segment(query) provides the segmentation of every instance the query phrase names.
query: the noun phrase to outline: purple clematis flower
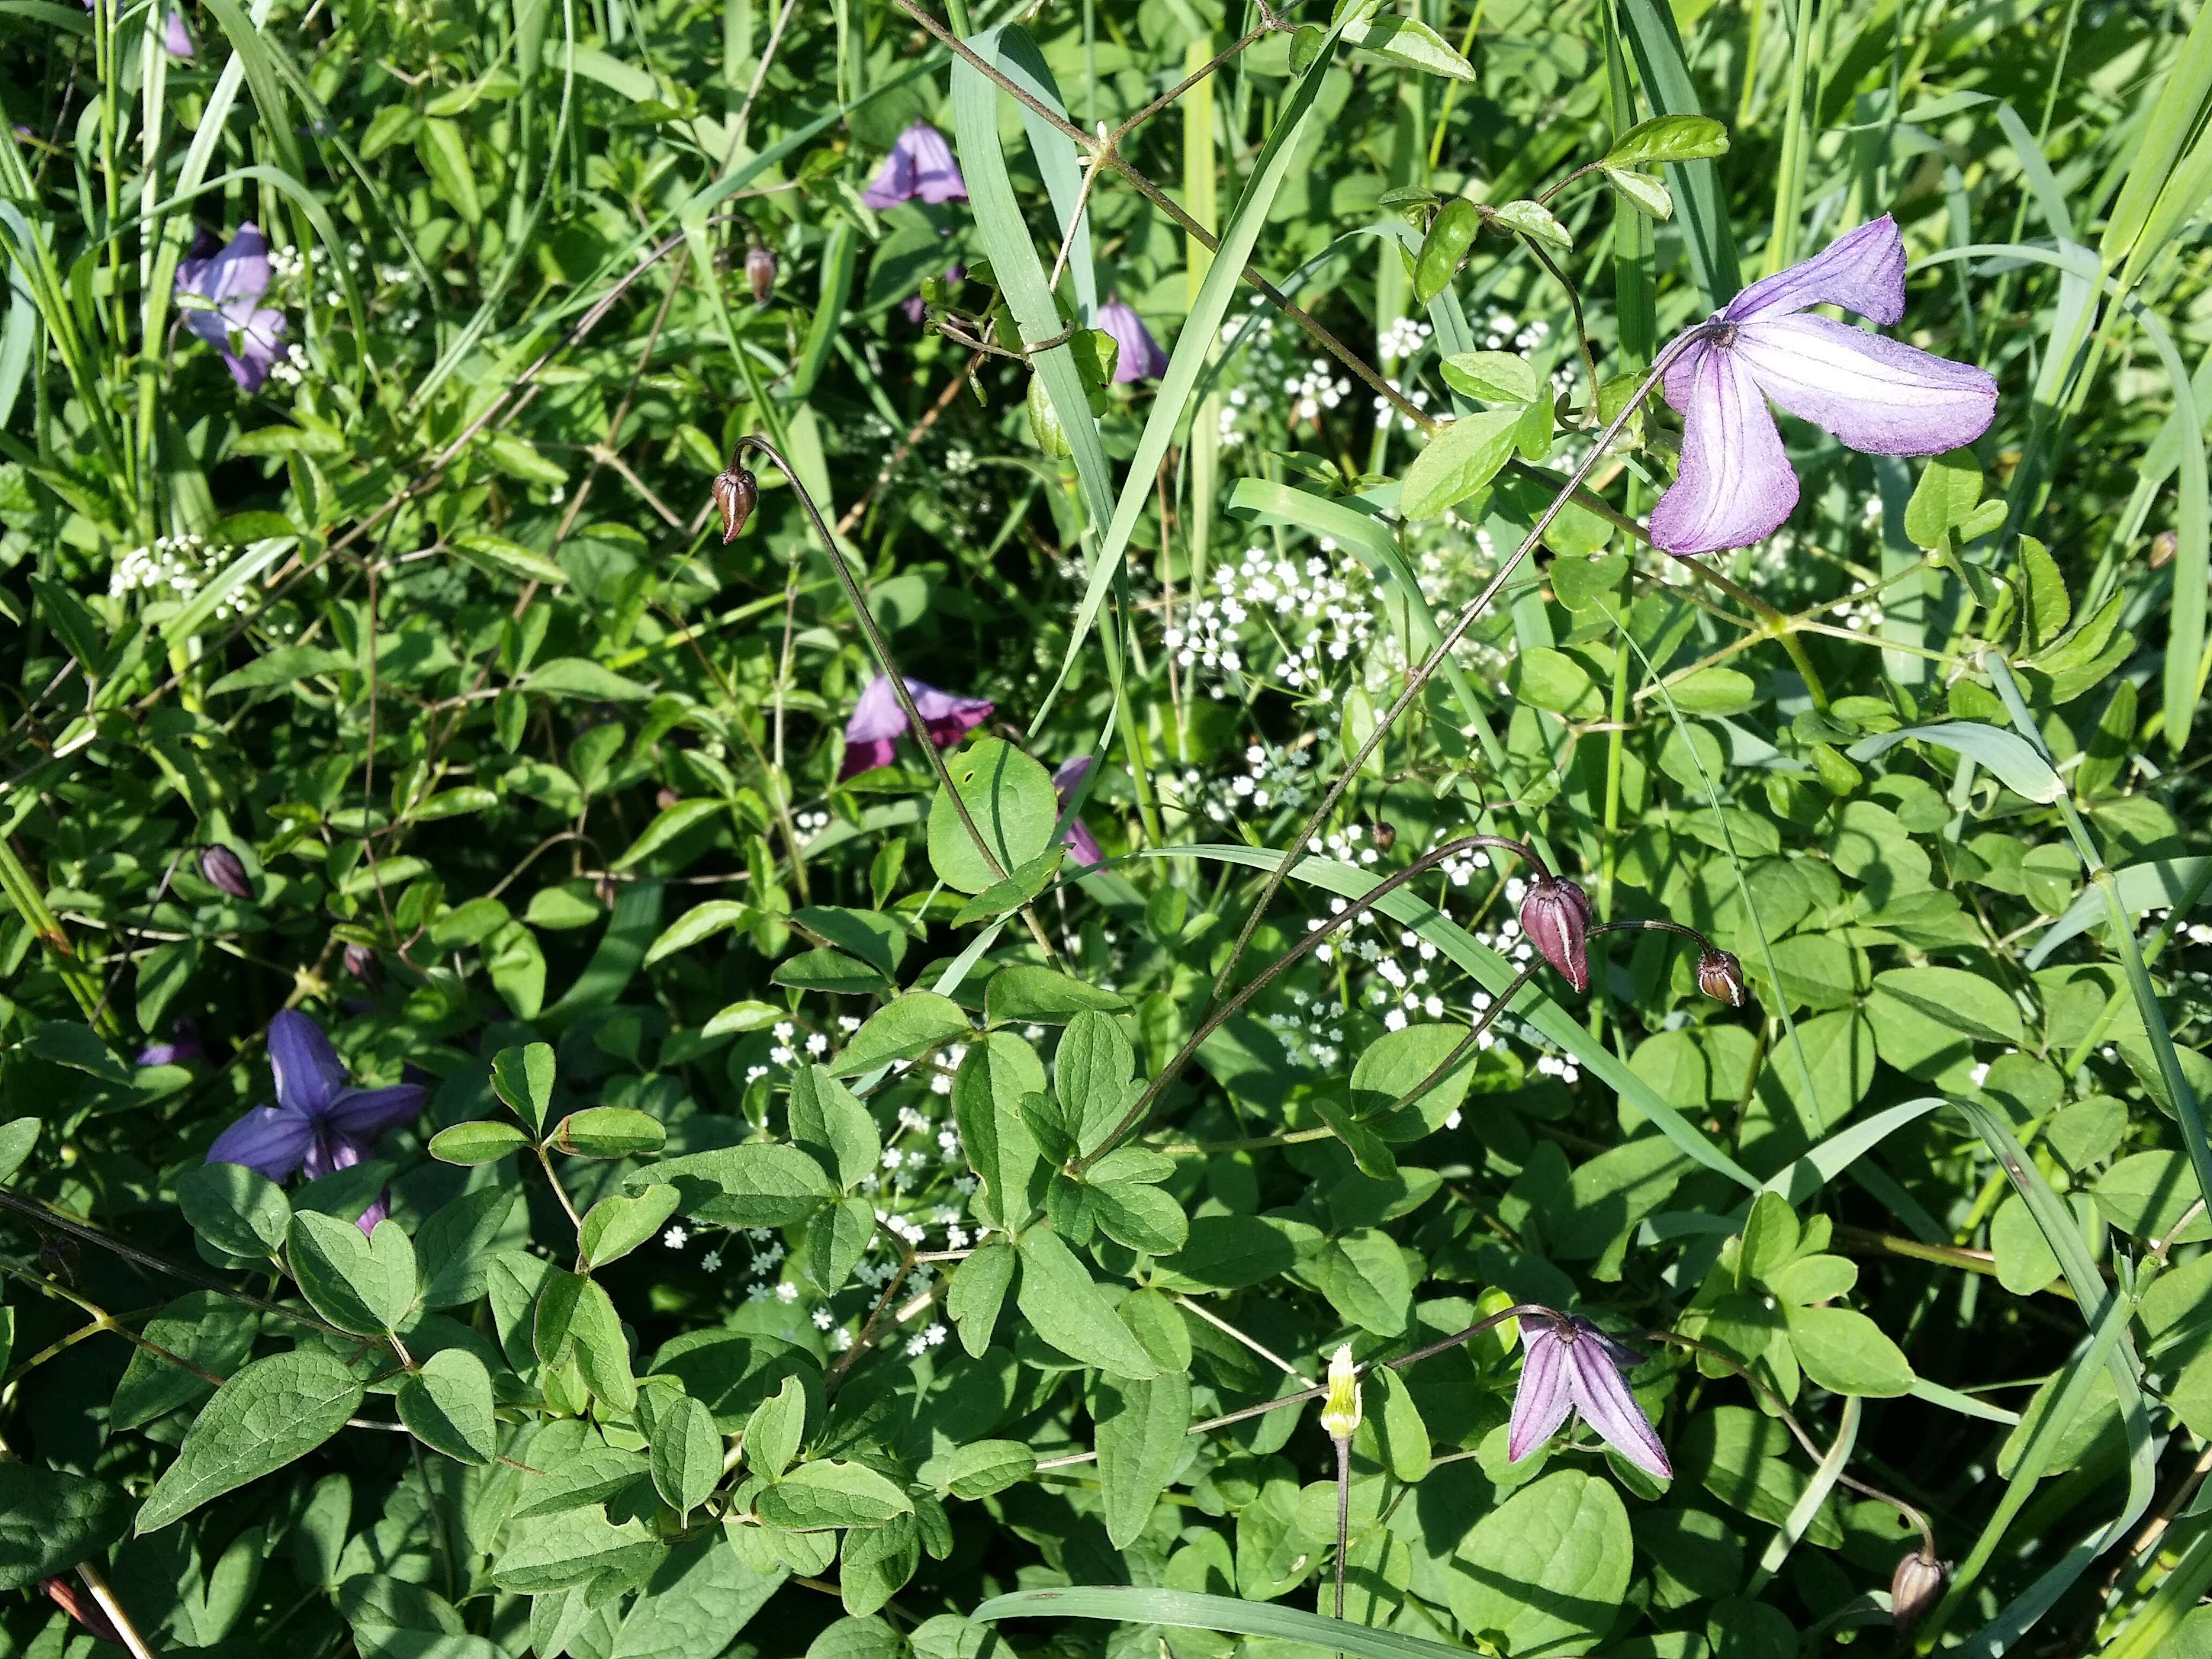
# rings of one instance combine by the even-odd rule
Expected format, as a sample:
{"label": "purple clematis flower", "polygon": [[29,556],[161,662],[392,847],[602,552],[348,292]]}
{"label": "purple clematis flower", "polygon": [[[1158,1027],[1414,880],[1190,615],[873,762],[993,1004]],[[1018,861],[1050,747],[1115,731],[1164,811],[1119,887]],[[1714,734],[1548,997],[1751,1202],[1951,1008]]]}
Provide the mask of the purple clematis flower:
{"label": "purple clematis flower", "polygon": [[[1086,868],[1103,862],[1102,848],[1080,817],[1071,820],[1063,839],[1073,862]],[[1092,761],[1085,755],[1064,761],[1054,772],[1052,778],[1059,808],[1064,811],[1071,797],[1087,774]]]}
{"label": "purple clematis flower", "polygon": [[1814,305],[1834,304],[1887,326],[1903,316],[1905,255],[1901,234],[1887,215],[1838,240],[1820,255],[1747,287],[1721,311],[1691,331],[1691,343],[1664,374],[1664,396],[1685,419],[1678,478],[1653,508],[1649,524],[1654,546],[1683,556],[1752,544],[1778,528],[1796,504],[1800,491],[1767,402],[1826,430],[1855,451],[1891,456],[1927,456],[1969,444],[1988,429],[1997,389],[1990,374],[1810,312]]}
{"label": "purple clematis flower", "polygon": [[282,313],[258,305],[271,281],[268,242],[257,226],[247,221],[228,244],[216,248],[213,237],[204,234],[192,256],[179,264],[173,292],[206,303],[182,310],[183,323],[191,332],[217,349],[240,388],[250,393],[258,390],[281,354],[286,321]]}
{"label": "purple clematis flower", "polygon": [[1572,1412],[1577,1412],[1600,1436],[1639,1468],[1658,1478],[1671,1479],[1671,1466],[1662,1442],[1635,1402],[1624,1374],[1644,1362],[1644,1356],[1606,1334],[1586,1319],[1550,1313],[1522,1315],[1524,1360],[1509,1426],[1508,1458],[1517,1462],[1555,1432]]}
{"label": "purple clematis flower", "polygon": [[1578,992],[1588,989],[1589,970],[1586,936],[1594,912],[1584,889],[1571,880],[1540,873],[1532,877],[1517,916],[1524,933],[1546,961]]}
{"label": "purple clematis flower", "polygon": [[1110,297],[1097,309],[1097,325],[1116,341],[1119,349],[1112,378],[1115,383],[1132,383],[1161,378],[1169,366],[1168,356],[1154,339],[1133,309],[1115,297]]}
{"label": "purple clematis flower", "polygon": [[322,1032],[308,1017],[289,1009],[279,1012],[270,1025],[268,1042],[277,1104],[254,1108],[222,1132],[210,1148],[206,1161],[239,1164],[280,1182],[299,1170],[313,1180],[362,1161],[385,1133],[421,1112],[426,1091],[413,1084],[373,1089],[355,1088]]}
{"label": "purple clematis flower", "polygon": [[[908,734],[907,720],[887,676],[879,675],[865,689],[844,728],[847,746],[839,781],[891,763],[898,738]],[[905,683],[933,743],[939,749],[952,747],[969,731],[988,717],[995,708],[991,700],[959,696],[908,678]]]}
{"label": "purple clematis flower", "polygon": [[182,13],[173,9],[167,16],[165,36],[166,51],[172,57],[189,63],[196,58],[195,45]]}
{"label": "purple clematis flower", "polygon": [[900,134],[878,174],[860,199],[869,207],[880,211],[916,198],[933,204],[968,200],[963,178],[945,137],[929,123],[918,119]]}

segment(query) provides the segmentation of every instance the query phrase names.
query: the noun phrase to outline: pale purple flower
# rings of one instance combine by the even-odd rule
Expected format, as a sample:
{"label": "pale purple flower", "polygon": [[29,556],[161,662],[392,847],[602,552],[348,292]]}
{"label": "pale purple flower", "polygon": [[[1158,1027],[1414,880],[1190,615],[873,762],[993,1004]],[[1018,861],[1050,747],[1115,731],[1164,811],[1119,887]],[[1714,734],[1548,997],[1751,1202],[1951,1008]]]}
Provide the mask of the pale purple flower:
{"label": "pale purple flower", "polygon": [[968,200],[964,180],[945,137],[927,121],[917,120],[901,133],[879,171],[860,199],[869,208],[882,210],[916,198],[933,204]]}
{"label": "pale purple flower", "polygon": [[197,1036],[195,1022],[186,1015],[172,1021],[168,1040],[150,1043],[137,1053],[134,1062],[140,1066],[179,1064],[204,1057],[204,1049]]}
{"label": "pale purple flower", "polygon": [[[888,677],[878,675],[862,693],[845,727],[846,750],[839,780],[892,763],[897,739],[908,732],[906,718]],[[988,699],[965,697],[949,693],[909,678],[904,682],[933,743],[939,749],[952,747],[969,731],[992,714],[994,706]]]}
{"label": "pale purple flower", "polygon": [[216,248],[212,236],[204,234],[192,256],[179,264],[173,291],[181,299],[189,295],[206,304],[183,307],[182,321],[192,333],[216,348],[240,388],[250,393],[258,390],[280,356],[286,323],[282,313],[259,306],[271,280],[268,242],[256,225],[247,221],[228,244]]}
{"label": "pale purple flower", "polygon": [[1516,1463],[1561,1427],[1571,1412],[1577,1412],[1596,1433],[1638,1468],[1658,1478],[1671,1479],[1671,1467],[1662,1443],[1634,1401],[1624,1375],[1644,1362],[1644,1355],[1608,1336],[1586,1319],[1543,1312],[1522,1316],[1524,1358],[1509,1427],[1508,1459]]}
{"label": "pale purple flower", "polygon": [[209,1150],[206,1161],[239,1164],[279,1182],[301,1169],[311,1180],[362,1162],[385,1133],[420,1113],[427,1091],[413,1083],[370,1090],[354,1086],[322,1031],[305,1015],[289,1009],[280,1012],[269,1027],[268,1043],[277,1103],[254,1108],[222,1133]]}
{"label": "pale purple flower", "polygon": [[167,52],[173,58],[189,62],[196,58],[195,45],[182,13],[173,9],[167,16],[165,37]]}
{"label": "pale purple flower", "polygon": [[1692,331],[1692,342],[1665,373],[1664,397],[1685,418],[1678,478],[1650,512],[1652,545],[1682,556],[1748,545],[1774,532],[1794,509],[1800,491],[1767,402],[1821,428],[1856,451],[1893,457],[1934,454],[1970,444],[1987,429],[1993,417],[1996,384],[1989,374],[1814,313],[1810,307],[1831,303],[1887,326],[1899,320],[1905,310],[1905,251],[1896,223],[1887,215],[1838,240],[1820,255],[1747,287],[1719,313]]}
{"label": "pale purple flower", "polygon": [[[1103,856],[1100,845],[1080,817],[1071,820],[1063,839],[1073,863],[1087,867],[1103,863]],[[1054,771],[1052,778],[1059,809],[1064,812],[1071,798],[1088,772],[1091,763],[1091,757],[1084,756],[1065,760]]]}
{"label": "pale purple flower", "polygon": [[1097,309],[1097,325],[1116,341],[1119,349],[1112,379],[1115,383],[1130,383],[1161,378],[1168,368],[1169,359],[1133,309],[1115,297],[1110,297]]}
{"label": "pale purple flower", "polygon": [[390,1217],[392,1193],[388,1185],[380,1190],[377,1197],[369,1203],[356,1219],[356,1224],[365,1237],[371,1236],[378,1224]]}
{"label": "pale purple flower", "polygon": [[229,896],[251,901],[254,896],[250,877],[240,855],[233,848],[220,843],[211,843],[200,848],[198,860],[199,873],[205,881]]}
{"label": "pale purple flower", "polygon": [[1593,910],[1583,888],[1571,880],[1539,873],[1533,877],[1517,915],[1522,929],[1542,957],[1578,992],[1587,989],[1589,976],[1586,937]]}

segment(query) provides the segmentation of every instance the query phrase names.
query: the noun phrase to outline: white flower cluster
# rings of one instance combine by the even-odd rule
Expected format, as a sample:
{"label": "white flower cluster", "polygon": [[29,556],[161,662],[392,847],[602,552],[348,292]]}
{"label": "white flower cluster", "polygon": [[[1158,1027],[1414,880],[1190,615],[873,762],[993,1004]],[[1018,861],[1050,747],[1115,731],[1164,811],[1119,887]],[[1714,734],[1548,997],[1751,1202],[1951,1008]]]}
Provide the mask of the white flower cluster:
{"label": "white flower cluster", "polygon": [[1246,770],[1223,782],[1207,781],[1194,769],[1184,773],[1185,810],[1202,811],[1208,819],[1218,823],[1228,823],[1249,815],[1249,811],[1279,808],[1294,811],[1306,805],[1312,756],[1309,749],[1285,750],[1272,744],[1255,743],[1246,749]]}
{"label": "white flower cluster", "polygon": [[1485,321],[1482,349],[1491,350],[1512,349],[1525,353],[1541,348],[1552,332],[1550,323],[1541,319],[1530,319],[1525,325],[1511,315],[1502,311],[1493,311]]}
{"label": "white flower cluster", "polygon": [[963,477],[975,471],[979,463],[975,452],[964,445],[954,444],[946,450],[944,458],[945,471],[951,477]]}
{"label": "white flower cluster", "polygon": [[[137,591],[152,597],[188,600],[197,594],[210,577],[226,560],[230,550],[194,533],[161,537],[149,545],[129,550],[117,560],[111,572],[109,597],[120,599]],[[242,585],[219,602],[213,615],[217,622],[248,614],[255,608],[257,596],[250,585]]]}
{"label": "white flower cluster", "polygon": [[1284,379],[1281,388],[1291,400],[1294,420],[1316,420],[1322,410],[1335,410],[1352,390],[1349,379],[1331,376],[1331,365],[1327,359],[1315,358],[1301,374]]}
{"label": "white flower cluster", "polygon": [[1835,623],[1856,632],[1869,633],[1879,629],[1886,617],[1881,605],[1870,598],[1862,602],[1846,602],[1837,606],[1831,614]]}
{"label": "white flower cluster", "polygon": [[1290,689],[1328,702],[1335,696],[1329,681],[1334,666],[1351,661],[1363,676],[1374,645],[1373,586],[1363,569],[1354,564],[1335,565],[1324,556],[1335,550],[1334,543],[1323,538],[1316,553],[1299,561],[1253,546],[1237,564],[1224,564],[1213,574],[1217,595],[1197,603],[1187,625],[1168,629],[1164,643],[1185,669],[1202,669],[1224,677],[1207,688],[1217,699],[1230,696],[1249,658],[1271,643],[1275,647],[1273,676]]}
{"label": "white flower cluster", "polygon": [[[1410,432],[1419,430],[1419,424],[1412,416],[1402,412],[1387,398],[1376,393],[1372,400],[1378,429],[1388,431],[1395,420],[1400,428]],[[1417,387],[1409,389],[1394,377],[1385,377],[1391,388],[1405,396],[1417,409],[1425,410],[1430,400],[1428,391]]]}
{"label": "white flower cluster", "polygon": [[1377,344],[1379,353],[1385,360],[1400,360],[1412,356],[1432,337],[1433,331],[1430,323],[1401,316],[1378,330]]}
{"label": "white flower cluster", "polygon": [[1273,388],[1281,385],[1287,391],[1299,383],[1299,361],[1291,341],[1283,337],[1274,313],[1262,309],[1260,296],[1253,296],[1251,314],[1226,320],[1219,334],[1224,349],[1242,344],[1239,361],[1231,363],[1223,376],[1218,418],[1219,441],[1224,450],[1237,447],[1249,437],[1272,434],[1298,417],[1281,404]]}
{"label": "white flower cluster", "polygon": [[301,384],[310,366],[308,356],[301,345],[295,341],[289,345],[283,356],[274,361],[270,365],[270,374],[279,385],[295,387]]}

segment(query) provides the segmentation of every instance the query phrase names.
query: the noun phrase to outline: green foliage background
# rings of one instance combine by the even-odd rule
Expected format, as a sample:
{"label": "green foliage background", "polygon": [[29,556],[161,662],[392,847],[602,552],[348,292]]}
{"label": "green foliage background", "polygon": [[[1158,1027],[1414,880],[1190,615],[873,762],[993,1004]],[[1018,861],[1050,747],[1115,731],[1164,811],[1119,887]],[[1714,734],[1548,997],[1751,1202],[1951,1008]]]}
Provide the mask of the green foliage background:
{"label": "green foliage background", "polygon": [[[2212,1523],[2198,1498],[2212,1423],[2203,754],[2212,24],[2197,8],[2076,0],[1394,0],[1337,12],[1202,0],[211,0],[162,7],[0,0],[9,138],[0,144],[0,667],[9,690],[0,769],[0,1654],[82,1655],[105,1606],[143,1648],[445,1659],[511,1656],[1486,1655],[1743,1659],[1889,1641],[1891,1571],[1926,1535],[1953,1575],[1910,1640],[1978,1653],[2212,1652]],[[1634,392],[1660,349],[1737,289],[1888,212],[1913,259],[1900,337],[1998,377],[1990,433],[1931,462],[1866,457],[1785,421],[1803,498],[1782,532],[1692,567],[1650,548],[1640,525],[1677,462],[1678,418]],[[314,1018],[357,1082],[422,1084],[427,1108],[347,1169],[285,1187],[205,1156],[220,1130],[273,1095],[265,1034],[285,1007]],[[1392,1363],[1525,1304],[1584,1314],[1648,1355],[1631,1380],[1675,1465],[1656,1482],[1577,1429],[1510,1463],[1514,1324]],[[252,392],[186,327],[179,262],[250,220],[269,234],[286,356]],[[1611,922],[1670,921],[1741,958],[1745,1006],[1699,995],[1697,947],[1652,929],[1594,935],[1587,996],[1538,965],[1516,921],[1524,860],[1467,836],[1524,838]],[[883,661],[994,709],[969,741],[842,779],[842,726]],[[970,200],[871,208],[861,193],[913,122],[951,139]],[[1365,1369],[1337,1595],[1339,1465],[1308,1391],[1343,1344]],[[1100,307],[1126,301],[1172,356],[1162,380],[1115,383]],[[750,437],[760,505],[728,541],[709,484]],[[241,860],[248,897],[209,874],[207,846]],[[1107,863],[1061,858],[1079,815]]]}

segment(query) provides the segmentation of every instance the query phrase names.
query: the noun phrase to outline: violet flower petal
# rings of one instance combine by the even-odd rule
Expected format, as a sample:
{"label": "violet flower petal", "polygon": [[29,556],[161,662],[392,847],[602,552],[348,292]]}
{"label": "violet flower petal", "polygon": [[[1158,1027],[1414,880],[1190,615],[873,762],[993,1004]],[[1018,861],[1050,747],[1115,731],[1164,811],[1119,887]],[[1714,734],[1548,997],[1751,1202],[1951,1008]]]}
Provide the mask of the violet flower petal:
{"label": "violet flower petal", "polygon": [[947,140],[933,125],[918,120],[902,135],[901,143],[911,143],[914,191],[925,203],[934,204],[968,199],[963,179]]}
{"label": "violet flower petal", "polygon": [[322,1118],[333,1133],[361,1144],[364,1152],[373,1150],[374,1142],[389,1131],[411,1120],[421,1112],[427,1091],[417,1085],[400,1085],[378,1088],[346,1088],[340,1091]]}
{"label": "violet flower petal", "polygon": [[838,775],[839,781],[872,769],[890,765],[896,757],[896,742],[889,738],[854,743],[848,740]]}
{"label": "violet flower petal", "polygon": [[860,199],[865,206],[881,211],[910,200],[915,193],[914,158],[905,134],[902,134]]}
{"label": "violet flower petal", "polygon": [[348,1089],[349,1079],[323,1032],[308,1017],[293,1009],[280,1010],[270,1024],[267,1041],[279,1107],[304,1118],[319,1117],[330,1111],[341,1092]]}
{"label": "violet flower petal", "polygon": [[1680,400],[1670,374],[1667,398],[1684,412],[1685,426],[1678,477],[1651,510],[1649,526],[1653,545],[1673,554],[1692,554],[1747,545],[1764,538],[1786,520],[1798,500],[1799,487],[1763,395],[1733,350],[1709,345],[1689,354],[1696,359]]}
{"label": "violet flower petal", "polygon": [[1898,457],[1935,454],[1970,444],[1986,430],[1993,419],[1997,387],[1993,377],[1977,367],[1948,361],[1897,341],[1817,314],[1765,320],[1740,329],[1730,352],[1762,392],[1789,413],[1821,427],[1854,451]]}
{"label": "violet flower petal", "polygon": [[364,1237],[372,1236],[376,1226],[389,1217],[391,1210],[391,1188],[387,1186],[382,1189],[356,1219],[356,1225]]}
{"label": "violet flower petal", "polygon": [[1114,338],[1119,348],[1112,378],[1115,383],[1132,383],[1160,378],[1168,368],[1169,357],[1155,340],[1133,309],[1117,299],[1110,299],[1097,308],[1097,326]]}
{"label": "violet flower petal", "polygon": [[317,1121],[301,1165],[302,1172],[310,1182],[362,1162],[366,1155],[365,1147],[349,1137],[331,1128],[325,1121]]}
{"label": "violet flower petal", "polygon": [[844,727],[848,745],[894,740],[906,732],[906,721],[888,676],[878,675],[863,691]]}
{"label": "violet flower petal", "polygon": [[1095,866],[1103,862],[1103,849],[1085,822],[1079,817],[1071,822],[1062,841],[1069,849],[1069,858],[1077,865],[1086,867]]}
{"label": "violet flower petal", "polygon": [[165,46],[170,57],[187,62],[194,61],[196,55],[195,46],[181,11],[172,10],[167,16],[165,36]]}
{"label": "violet flower petal", "polygon": [[263,1106],[252,1109],[219,1134],[208,1151],[205,1161],[235,1164],[253,1170],[271,1181],[282,1182],[296,1170],[307,1155],[313,1135],[313,1121],[305,1115],[279,1107]]}
{"label": "violet flower petal", "polygon": [[989,699],[963,696],[910,679],[905,682],[931,740],[942,749],[957,744],[967,732],[989,717],[995,706]]}
{"label": "violet flower petal", "polygon": [[1835,304],[1884,325],[1896,323],[1904,315],[1905,258],[1901,234],[1892,218],[1887,214],[1839,238],[1817,255],[1741,289],[1720,314],[1724,321],[1741,322],[1771,318],[1822,304]]}
{"label": "violet flower petal", "polygon": [[216,302],[241,298],[259,301],[271,285],[271,270],[267,239],[255,223],[244,222],[229,241],[208,263],[204,273],[204,283],[194,289],[204,298]]}
{"label": "violet flower petal", "polygon": [[1567,1344],[1568,1383],[1575,1407],[1600,1437],[1641,1469],[1660,1479],[1672,1479],[1671,1466],[1662,1442],[1636,1402],[1606,1342],[1593,1332]]}
{"label": "violet flower petal", "polygon": [[1574,1403],[1568,1372],[1567,1345],[1547,1322],[1522,1320],[1524,1359],[1509,1425],[1508,1462],[1517,1462],[1559,1429]]}

